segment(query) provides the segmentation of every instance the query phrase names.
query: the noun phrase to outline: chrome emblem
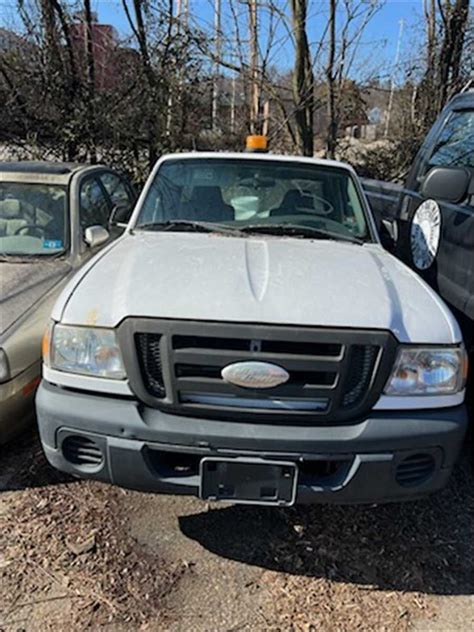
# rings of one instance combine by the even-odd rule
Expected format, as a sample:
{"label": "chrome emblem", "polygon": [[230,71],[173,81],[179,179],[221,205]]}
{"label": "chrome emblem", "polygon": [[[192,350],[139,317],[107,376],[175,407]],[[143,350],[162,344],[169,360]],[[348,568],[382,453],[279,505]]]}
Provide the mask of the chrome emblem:
{"label": "chrome emblem", "polygon": [[285,383],[289,380],[290,376],[288,372],[280,366],[269,363],[257,361],[244,361],[231,364],[222,369],[221,374],[224,381],[244,388],[255,389],[269,389]]}

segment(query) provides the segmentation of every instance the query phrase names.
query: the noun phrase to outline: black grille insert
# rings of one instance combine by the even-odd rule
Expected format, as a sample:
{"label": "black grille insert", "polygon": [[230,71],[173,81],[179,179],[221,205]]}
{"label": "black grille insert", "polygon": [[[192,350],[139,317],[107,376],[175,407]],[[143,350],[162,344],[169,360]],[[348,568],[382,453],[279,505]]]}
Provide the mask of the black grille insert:
{"label": "black grille insert", "polygon": [[212,337],[175,335],[173,338],[173,348],[178,349],[191,348],[231,350],[237,350],[248,351],[250,346],[257,350],[270,353],[293,354],[298,354],[339,357],[343,349],[341,344],[315,343],[293,341],[251,340],[247,338],[236,339]]}
{"label": "black grille insert", "polygon": [[344,408],[350,407],[355,405],[363,398],[368,387],[374,371],[375,364],[379,351],[379,347],[368,345],[364,346],[360,345],[353,345],[351,349],[350,369],[344,387],[344,394],[342,404]]}
{"label": "black grille insert", "polygon": [[136,342],[139,353],[138,354],[139,362],[143,380],[147,389],[154,397],[161,398],[165,397],[165,389],[163,377],[163,370],[161,356],[161,335],[146,333],[136,334]]}
{"label": "black grille insert", "polygon": [[419,453],[421,454],[414,454],[407,457],[398,464],[396,471],[396,479],[399,485],[406,487],[416,486],[421,484],[428,480],[435,470],[436,464],[435,458],[430,454]]}
{"label": "black grille insert", "polygon": [[102,450],[98,444],[90,438],[77,435],[70,435],[65,438],[62,443],[62,450],[64,458],[72,464],[80,466],[99,466],[103,463],[104,457]]}

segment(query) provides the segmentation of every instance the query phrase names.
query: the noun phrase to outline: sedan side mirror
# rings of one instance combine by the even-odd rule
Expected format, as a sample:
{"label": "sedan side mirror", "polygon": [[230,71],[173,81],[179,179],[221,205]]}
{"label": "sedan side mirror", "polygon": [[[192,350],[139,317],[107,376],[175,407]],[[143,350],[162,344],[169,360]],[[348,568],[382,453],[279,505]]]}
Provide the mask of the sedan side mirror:
{"label": "sedan side mirror", "polygon": [[114,206],[110,215],[109,223],[109,227],[117,226],[120,227],[126,227],[130,219],[133,212],[133,207],[128,204],[125,203]]}
{"label": "sedan side mirror", "polygon": [[87,245],[92,249],[98,247],[106,242],[110,237],[109,232],[104,227],[99,225],[95,225],[86,228],[84,232],[84,240]]}
{"label": "sedan side mirror", "polygon": [[423,182],[421,190],[423,196],[427,198],[442,200],[453,203],[460,203],[467,195],[471,178],[470,172],[466,169],[462,168],[456,168],[434,167],[428,173]]}
{"label": "sedan side mirror", "polygon": [[392,253],[395,251],[396,246],[398,239],[398,225],[396,219],[391,219],[383,218],[381,222],[379,230],[379,234],[382,245],[386,250]]}

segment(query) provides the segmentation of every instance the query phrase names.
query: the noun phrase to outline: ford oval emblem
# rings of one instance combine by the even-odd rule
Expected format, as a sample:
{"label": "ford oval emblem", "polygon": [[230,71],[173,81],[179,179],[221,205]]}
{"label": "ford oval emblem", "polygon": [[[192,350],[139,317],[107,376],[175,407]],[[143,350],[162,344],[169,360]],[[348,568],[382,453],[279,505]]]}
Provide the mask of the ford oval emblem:
{"label": "ford oval emblem", "polygon": [[231,364],[222,369],[221,374],[224,381],[242,387],[252,389],[267,389],[275,387],[285,383],[289,380],[290,376],[288,372],[280,366],[265,362],[255,361],[244,361]]}

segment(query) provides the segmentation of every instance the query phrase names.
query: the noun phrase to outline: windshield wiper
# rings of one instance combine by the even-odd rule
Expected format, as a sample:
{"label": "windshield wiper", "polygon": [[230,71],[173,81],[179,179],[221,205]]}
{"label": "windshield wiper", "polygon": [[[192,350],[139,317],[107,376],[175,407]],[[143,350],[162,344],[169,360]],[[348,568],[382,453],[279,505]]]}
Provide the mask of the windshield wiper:
{"label": "windshield wiper", "polygon": [[285,235],[306,238],[317,238],[343,241],[362,245],[366,242],[355,236],[342,234],[306,226],[287,224],[258,224],[256,225],[250,225],[240,228],[241,232],[250,233],[263,233],[271,235]]}
{"label": "windshield wiper", "polygon": [[243,226],[236,228],[215,223],[199,221],[183,220],[170,220],[162,222],[153,222],[140,225],[136,229],[156,231],[174,231],[195,232],[228,234],[234,236],[241,236],[256,233],[262,233],[272,235],[282,235],[299,237],[304,238],[315,238],[336,240],[359,244],[363,244],[365,242],[355,236],[341,234],[305,226],[289,224],[259,224]]}
{"label": "windshield wiper", "polygon": [[234,235],[239,234],[240,230],[218,224],[209,222],[185,220],[169,220],[162,222],[152,222],[139,225],[135,228],[140,230],[163,231],[172,231],[194,232],[213,233],[230,234]]}

